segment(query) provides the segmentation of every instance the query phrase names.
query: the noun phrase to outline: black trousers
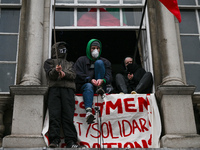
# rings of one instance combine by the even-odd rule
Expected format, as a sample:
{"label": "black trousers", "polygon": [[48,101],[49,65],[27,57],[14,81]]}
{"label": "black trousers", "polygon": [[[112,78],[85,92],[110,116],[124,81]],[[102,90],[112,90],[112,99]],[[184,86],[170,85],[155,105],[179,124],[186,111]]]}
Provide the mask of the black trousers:
{"label": "black trousers", "polygon": [[59,142],[60,142],[60,136],[61,126],[63,129],[64,136],[65,140],[65,143],[67,143],[71,141],[77,142],[77,132],[74,125],[73,121],[74,117],[75,103],[74,93],[73,89],[67,88],[56,87],[52,87],[49,89],[48,98],[49,120],[49,137],[50,143],[54,141],[55,140]]}
{"label": "black trousers", "polygon": [[131,92],[132,91],[136,91],[138,93],[151,93],[152,89],[153,81],[152,74],[150,72],[146,72],[141,79],[137,85],[133,85],[135,86],[129,84],[128,79],[129,78],[126,78],[121,74],[120,73],[116,75],[116,86],[119,92],[122,92],[126,94]]}

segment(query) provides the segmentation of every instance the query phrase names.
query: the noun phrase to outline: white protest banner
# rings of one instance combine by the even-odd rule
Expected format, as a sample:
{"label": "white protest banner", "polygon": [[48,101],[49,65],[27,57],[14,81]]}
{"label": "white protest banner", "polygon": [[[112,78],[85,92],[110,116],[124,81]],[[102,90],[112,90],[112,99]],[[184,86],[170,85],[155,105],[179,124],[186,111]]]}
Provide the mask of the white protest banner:
{"label": "white protest banner", "polygon": [[154,94],[107,94],[109,95],[104,95],[104,99],[100,96],[94,96],[93,107],[93,114],[95,114],[95,123],[88,125],[86,122],[85,116],[86,114],[82,95],[76,95],[75,98],[76,103],[74,117],[74,123],[77,130],[78,137],[80,145],[84,145],[89,148],[160,148],[159,141],[161,130],[161,126],[160,117],[155,98]]}

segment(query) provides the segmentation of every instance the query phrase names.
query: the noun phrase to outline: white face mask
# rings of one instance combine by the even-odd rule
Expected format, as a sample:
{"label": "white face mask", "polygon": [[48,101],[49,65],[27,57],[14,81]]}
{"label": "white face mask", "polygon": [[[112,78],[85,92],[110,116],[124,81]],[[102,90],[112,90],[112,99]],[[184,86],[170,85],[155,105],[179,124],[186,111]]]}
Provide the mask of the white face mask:
{"label": "white face mask", "polygon": [[93,50],[91,54],[93,58],[97,58],[99,55],[99,53],[97,49]]}

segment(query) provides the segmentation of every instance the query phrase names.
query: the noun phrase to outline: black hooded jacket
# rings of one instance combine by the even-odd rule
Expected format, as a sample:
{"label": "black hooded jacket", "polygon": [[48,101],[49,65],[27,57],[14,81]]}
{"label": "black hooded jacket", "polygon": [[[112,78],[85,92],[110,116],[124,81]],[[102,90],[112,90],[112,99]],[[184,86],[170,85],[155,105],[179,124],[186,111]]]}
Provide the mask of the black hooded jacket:
{"label": "black hooded jacket", "polygon": [[[67,61],[66,58],[67,53],[64,54],[59,52],[60,47],[61,48],[64,48],[66,45],[66,43],[62,42],[58,42],[52,46],[52,48],[51,52],[52,56],[51,59],[47,59],[44,63],[44,69],[46,73],[48,83],[49,87],[62,87],[71,88],[75,90],[75,82],[76,74],[74,70],[73,69],[73,64],[75,63]],[[59,76],[59,73],[58,73],[55,68],[59,63],[62,67],[62,71],[65,73],[65,77],[61,79]],[[58,59],[56,59],[56,50],[55,46],[57,46],[57,49]]]}
{"label": "black hooded jacket", "polygon": [[91,68],[91,64],[95,64],[94,63],[97,59],[102,60],[105,66],[106,71],[104,79],[105,79],[106,83],[106,84],[110,84],[112,81],[112,77],[111,62],[106,59],[102,57],[100,57],[101,51],[102,51],[102,47],[100,47],[100,52],[99,56],[96,60],[92,59],[90,52],[90,47],[92,42],[97,41],[101,44],[101,42],[99,40],[95,39],[91,39],[88,43],[86,49],[86,56],[83,56],[79,57],[74,66],[77,75],[76,80],[77,89],[79,90],[82,86],[82,85],[86,83],[91,82],[91,80],[95,78],[94,68]]}
{"label": "black hooded jacket", "polygon": [[[131,86],[133,88],[135,88],[139,83],[141,79],[144,75],[146,72],[144,69],[135,63],[127,65],[127,69],[125,70],[124,70],[123,74],[124,76],[128,81],[130,87]],[[134,75],[132,80],[128,80],[128,78],[127,75],[130,73]]]}

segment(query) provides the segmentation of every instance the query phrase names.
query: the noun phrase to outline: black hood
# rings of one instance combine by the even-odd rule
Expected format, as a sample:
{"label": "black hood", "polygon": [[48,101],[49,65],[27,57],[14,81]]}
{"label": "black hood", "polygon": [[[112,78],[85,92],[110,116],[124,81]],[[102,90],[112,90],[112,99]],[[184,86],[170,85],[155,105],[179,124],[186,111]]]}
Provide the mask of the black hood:
{"label": "black hood", "polygon": [[127,72],[133,73],[134,74],[139,67],[140,69],[139,65],[138,65],[135,63],[131,64],[128,64],[127,67]]}
{"label": "black hood", "polygon": [[[56,55],[56,49],[57,51],[58,58],[66,58],[68,50],[68,46],[69,47],[67,43],[62,41],[60,42],[58,42],[53,45],[51,51],[51,57],[52,59],[56,59],[57,58]],[[66,48],[66,53],[60,53],[59,49],[63,49],[61,48]]]}

